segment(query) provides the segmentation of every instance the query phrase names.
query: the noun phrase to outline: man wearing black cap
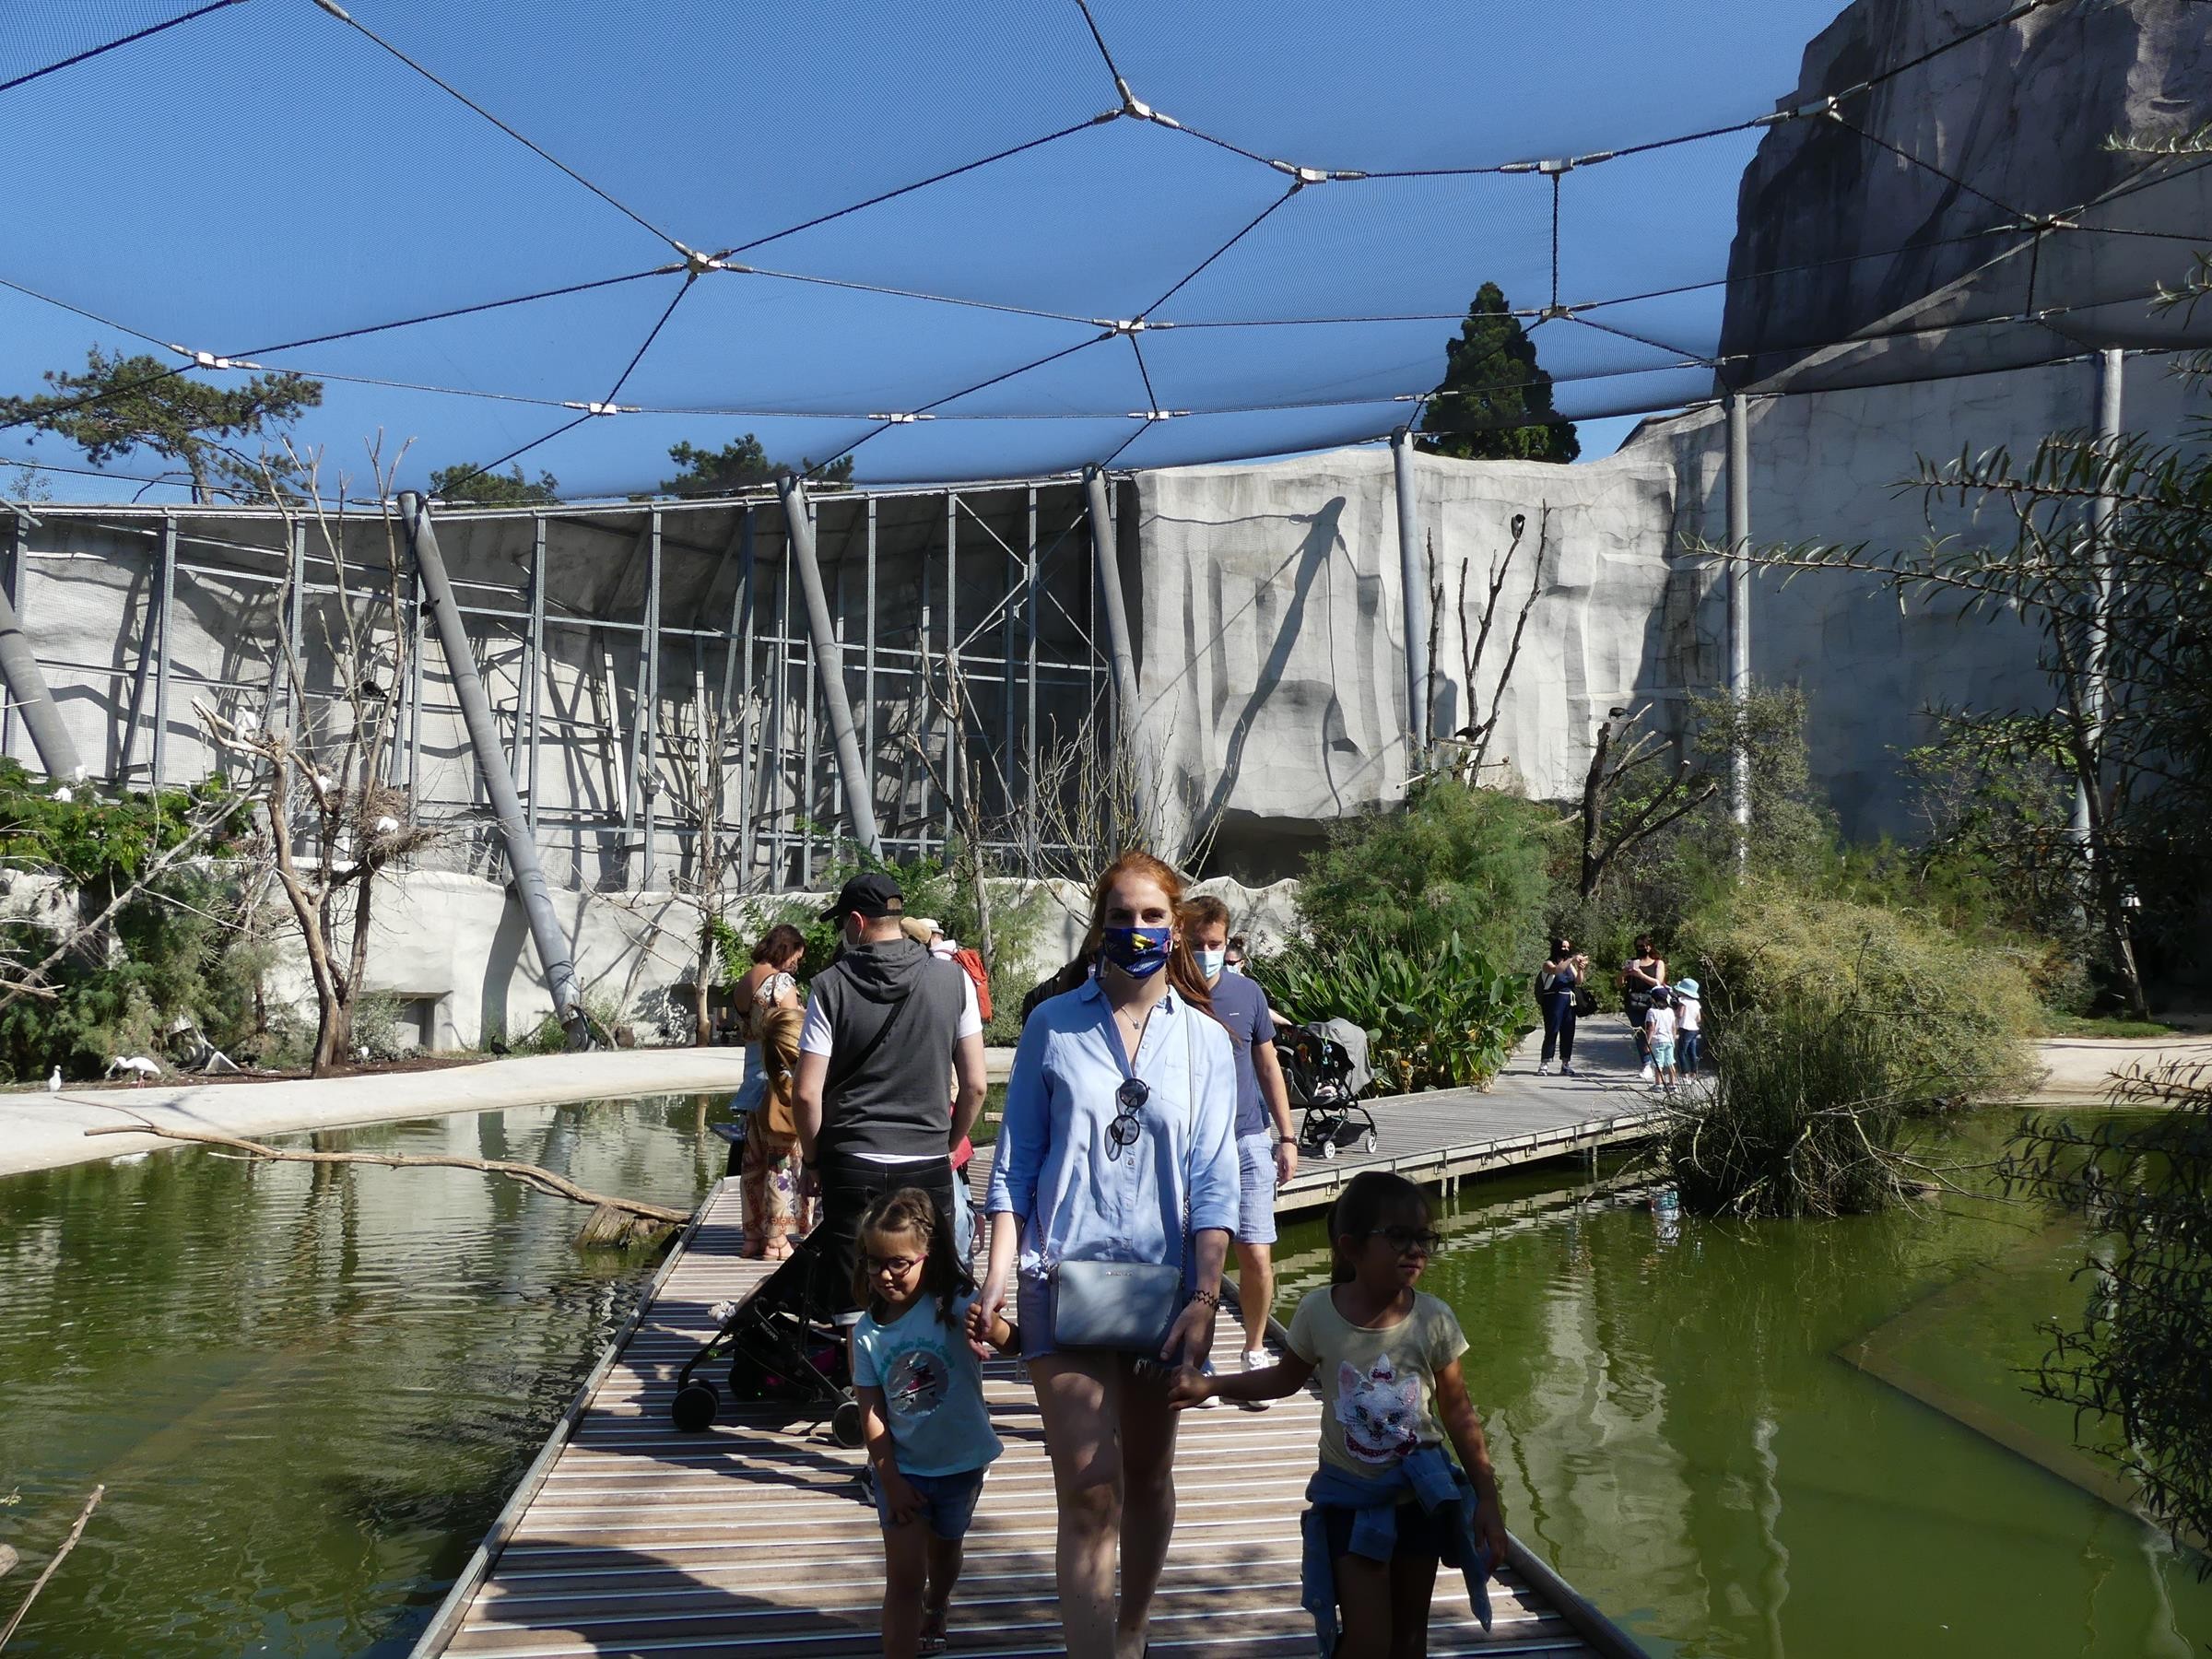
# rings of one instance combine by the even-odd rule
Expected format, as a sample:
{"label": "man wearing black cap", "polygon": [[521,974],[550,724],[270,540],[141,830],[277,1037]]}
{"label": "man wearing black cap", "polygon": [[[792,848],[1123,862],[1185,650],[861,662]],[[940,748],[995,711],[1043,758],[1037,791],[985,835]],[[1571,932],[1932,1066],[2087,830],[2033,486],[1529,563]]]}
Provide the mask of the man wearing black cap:
{"label": "man wearing black cap", "polygon": [[[971,979],[957,964],[936,959],[902,932],[903,893],[893,877],[871,872],[849,879],[822,917],[840,926],[845,950],[837,962],[812,981],[793,1098],[801,1158],[819,1189],[822,1208],[813,1300],[818,1309],[850,1309],[858,1220],[873,1198],[901,1187],[915,1186],[930,1194],[948,1227],[954,1215],[950,1149],[968,1135],[986,1091],[982,1024]],[[946,1107],[948,1078],[957,1078],[958,1091],[949,1125]]]}

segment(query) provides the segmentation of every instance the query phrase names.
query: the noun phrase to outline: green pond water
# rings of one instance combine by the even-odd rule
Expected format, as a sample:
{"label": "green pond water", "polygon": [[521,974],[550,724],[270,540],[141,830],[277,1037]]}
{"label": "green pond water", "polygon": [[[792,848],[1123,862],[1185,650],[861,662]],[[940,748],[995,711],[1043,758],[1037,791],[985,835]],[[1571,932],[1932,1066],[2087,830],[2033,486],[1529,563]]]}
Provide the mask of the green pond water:
{"label": "green pond water", "polygon": [[[1666,1220],[1641,1194],[1553,1170],[1482,1183],[1450,1209],[1450,1241],[1424,1283],[1456,1304],[1475,1346],[1466,1361],[1516,1531],[1656,1653],[1829,1656],[2201,1653],[2212,1637],[2212,1594],[2150,1529],[2046,1466],[2094,1482],[2095,1469],[2068,1453],[2067,1418],[2024,1396],[2017,1371],[2041,1353],[2038,1322],[2077,1309],[2079,1241],[2034,1214],[1975,1200],[1872,1221],[1743,1227]],[[0,1535],[27,1563],[0,1587],[7,1611],[98,1481],[109,1497],[8,1652],[10,1655],[404,1654],[653,1265],[644,1257],[581,1256],[569,1242],[581,1212],[469,1172],[253,1166],[191,1150],[0,1182]],[[724,1164],[700,1101],[670,1100],[512,1111],[324,1135],[322,1145],[524,1158],[638,1196],[688,1204]],[[1322,1270],[1317,1227],[1285,1235],[1290,1280],[1311,1286]],[[1986,1156],[1998,1123],[1970,1124],[1948,1148],[1964,1161]]]}

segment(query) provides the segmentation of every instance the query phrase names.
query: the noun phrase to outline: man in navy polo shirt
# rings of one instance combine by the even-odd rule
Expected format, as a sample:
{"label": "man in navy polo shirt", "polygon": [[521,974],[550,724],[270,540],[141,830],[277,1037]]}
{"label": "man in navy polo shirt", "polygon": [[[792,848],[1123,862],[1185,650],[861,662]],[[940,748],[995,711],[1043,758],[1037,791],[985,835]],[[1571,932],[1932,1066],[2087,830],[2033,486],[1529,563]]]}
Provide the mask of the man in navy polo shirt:
{"label": "man in navy polo shirt", "polygon": [[[1274,1363],[1261,1347],[1276,1300],[1272,1248],[1277,1238],[1274,1193],[1296,1172],[1297,1152],[1286,1088],[1273,1044],[1275,1030],[1261,987],[1242,974],[1225,971],[1231,915],[1220,899],[1202,895],[1187,901],[1178,911],[1183,935],[1210,989],[1215,1017],[1229,1031],[1235,1046],[1238,1080],[1237,1134],[1241,1179],[1240,1219],[1233,1239],[1239,1266],[1238,1297],[1247,1336],[1243,1365],[1248,1371]],[[1265,1402],[1249,1402],[1246,1409],[1265,1410]]]}

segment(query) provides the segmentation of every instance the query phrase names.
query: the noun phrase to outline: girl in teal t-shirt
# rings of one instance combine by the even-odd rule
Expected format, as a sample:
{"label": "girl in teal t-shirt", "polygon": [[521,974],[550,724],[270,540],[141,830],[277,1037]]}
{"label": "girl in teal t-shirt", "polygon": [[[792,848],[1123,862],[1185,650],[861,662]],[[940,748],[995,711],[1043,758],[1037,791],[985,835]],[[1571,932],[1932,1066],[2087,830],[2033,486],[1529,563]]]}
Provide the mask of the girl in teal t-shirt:
{"label": "girl in teal t-shirt", "polygon": [[[944,1651],[950,1594],[960,1570],[964,1539],[989,1465],[1002,1450],[983,1400],[981,1362],[965,1332],[976,1288],[953,1247],[953,1227],[924,1191],[906,1187],[877,1200],[861,1221],[854,1292],[866,1310],[851,1334],[851,1366],[885,1539],[887,1577],[882,1616],[884,1652],[888,1659]],[[1015,1342],[1013,1326],[999,1315],[986,1335],[1002,1352]]]}

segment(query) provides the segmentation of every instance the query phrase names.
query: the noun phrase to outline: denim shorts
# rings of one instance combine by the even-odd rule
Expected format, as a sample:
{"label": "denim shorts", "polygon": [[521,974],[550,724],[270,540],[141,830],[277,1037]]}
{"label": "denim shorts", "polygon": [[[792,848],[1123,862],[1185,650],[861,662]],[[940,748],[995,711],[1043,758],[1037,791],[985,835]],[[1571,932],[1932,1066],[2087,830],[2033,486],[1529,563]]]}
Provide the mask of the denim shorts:
{"label": "denim shorts", "polygon": [[1661,1070],[1673,1067],[1676,1064],[1676,1046],[1674,1039],[1652,1040],[1650,1051],[1650,1062],[1654,1069]]}
{"label": "denim shorts", "polygon": [[[919,1518],[935,1536],[948,1540],[960,1540],[969,1530],[985,1478],[984,1468],[937,1476],[908,1475],[904,1477],[924,1500]],[[873,1486],[881,1524],[887,1531],[895,1525],[880,1481]]]}
{"label": "denim shorts", "polygon": [[1277,1138],[1272,1129],[1239,1136],[1237,1142],[1240,1169],[1240,1219],[1234,1234],[1236,1242],[1258,1245],[1272,1244],[1277,1241],[1275,1147]]}

